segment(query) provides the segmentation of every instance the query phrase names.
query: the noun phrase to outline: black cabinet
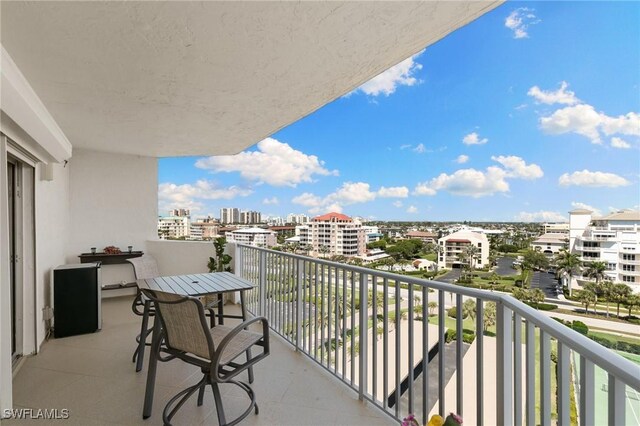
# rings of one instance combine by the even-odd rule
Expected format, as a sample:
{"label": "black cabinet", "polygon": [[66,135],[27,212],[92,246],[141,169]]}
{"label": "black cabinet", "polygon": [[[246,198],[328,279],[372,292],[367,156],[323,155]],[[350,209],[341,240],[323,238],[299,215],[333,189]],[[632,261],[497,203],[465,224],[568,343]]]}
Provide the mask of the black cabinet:
{"label": "black cabinet", "polygon": [[101,299],[100,262],[64,265],[55,268],[53,272],[54,320],[54,338],[64,337],[95,332],[101,328]]}

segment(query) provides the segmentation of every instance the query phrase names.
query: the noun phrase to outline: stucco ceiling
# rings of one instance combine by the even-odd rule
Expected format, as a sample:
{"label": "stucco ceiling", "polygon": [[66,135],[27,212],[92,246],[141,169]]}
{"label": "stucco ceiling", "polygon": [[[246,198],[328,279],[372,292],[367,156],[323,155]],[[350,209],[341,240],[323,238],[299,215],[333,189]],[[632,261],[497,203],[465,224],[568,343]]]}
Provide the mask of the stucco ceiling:
{"label": "stucco ceiling", "polygon": [[236,153],[324,105],[495,7],[501,2],[229,2],[11,2],[1,1],[1,42],[74,146],[96,150],[154,156],[215,155]]}

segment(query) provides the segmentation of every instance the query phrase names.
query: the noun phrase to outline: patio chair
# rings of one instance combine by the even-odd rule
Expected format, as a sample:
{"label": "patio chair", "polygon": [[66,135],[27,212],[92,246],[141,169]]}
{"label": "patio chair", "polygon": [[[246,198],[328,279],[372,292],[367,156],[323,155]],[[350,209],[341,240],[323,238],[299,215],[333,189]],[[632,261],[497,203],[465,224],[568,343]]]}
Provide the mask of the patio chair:
{"label": "patio chair", "polygon": [[[155,312],[153,306],[139,289],[132,305],[132,311],[137,315],[142,317],[140,333],[136,338],[137,345],[132,358],[132,362],[136,363],[136,372],[141,371],[143,363],[143,354],[144,346],[140,345],[141,340],[147,346],[151,346],[146,341],[152,330],[152,327],[149,327],[149,317],[155,316]],[[136,280],[154,278],[159,276],[158,266],[156,261],[151,255],[144,255],[140,257],[126,259],[133,267]],[[150,305],[145,309],[147,303]]]}
{"label": "patio chair", "polygon": [[[197,298],[147,290],[143,290],[146,296],[156,304],[156,312],[162,324],[162,336],[163,346],[152,347],[152,356],[159,357],[161,351],[173,358],[177,358],[189,364],[200,367],[204,377],[195,384],[183,390],[170,399],[163,411],[163,423],[170,426],[171,419],[187,400],[198,390],[197,405],[202,406],[207,385],[211,386],[213,394],[220,426],[229,426],[237,424],[249,415],[252,410],[259,414],[254,392],[249,384],[234,379],[237,375],[250,368],[269,354],[269,332],[267,318],[258,317],[248,320],[233,328],[221,324],[210,329],[205,314],[205,309],[201,301]],[[246,392],[250,400],[248,408],[234,420],[226,421],[219,385],[226,383],[236,385]],[[253,346],[259,346],[263,349],[256,355],[247,356],[246,360],[237,359],[244,354],[248,354]],[[261,332],[248,331],[251,324],[261,323]]]}

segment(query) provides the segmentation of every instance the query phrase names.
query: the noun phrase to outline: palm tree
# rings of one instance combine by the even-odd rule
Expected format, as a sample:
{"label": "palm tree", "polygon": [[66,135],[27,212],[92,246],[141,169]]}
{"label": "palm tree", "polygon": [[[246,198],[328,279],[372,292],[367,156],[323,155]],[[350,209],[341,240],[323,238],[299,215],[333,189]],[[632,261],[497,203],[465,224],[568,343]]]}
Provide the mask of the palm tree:
{"label": "palm tree", "polygon": [[[640,306],[640,295],[636,294],[631,294],[625,299],[624,303],[628,310],[628,313],[629,319],[632,315],[632,309],[637,306]],[[619,317],[619,312],[618,315]]]}
{"label": "palm tree", "polygon": [[[592,262],[587,266],[585,274],[586,276],[595,280],[595,285],[591,290],[598,296],[604,296],[607,300],[607,317],[609,317],[609,305],[608,298],[610,291],[610,285],[601,284],[602,281],[607,278],[605,272],[607,268],[607,263],[600,261]],[[594,314],[596,314],[596,308],[594,303]],[[597,304],[597,298],[596,301]]]}
{"label": "palm tree", "polygon": [[572,280],[573,276],[581,270],[582,262],[577,254],[571,253],[566,250],[561,250],[558,254],[555,259],[556,268],[559,276],[564,276],[568,277],[568,286],[569,296],[572,297]]}
{"label": "palm tree", "polygon": [[434,244],[432,247],[432,251],[436,254],[435,267],[435,271],[434,280],[436,276],[437,277],[439,261],[440,257],[444,252],[444,247],[439,244]]}
{"label": "palm tree", "polygon": [[[612,284],[609,295],[617,305],[617,316],[620,317],[620,305],[625,302],[628,306],[632,306],[633,302],[634,302],[633,297],[639,297],[636,295],[632,295],[632,289],[627,285],[622,283]],[[631,308],[629,308],[629,316],[631,316]]]}
{"label": "palm tree", "polygon": [[463,252],[466,258],[468,266],[470,271],[474,269],[475,269],[475,265],[474,260],[476,260],[480,254],[480,250],[477,246],[473,245],[469,245],[467,246],[466,246]]}
{"label": "palm tree", "polygon": [[437,302],[433,301],[431,301],[428,303],[429,315],[431,316],[435,315],[435,311],[438,307],[438,306]]}
{"label": "palm tree", "polygon": [[589,313],[588,312],[588,308],[591,303],[595,303],[596,301],[596,296],[592,291],[588,290],[584,290],[579,292],[577,298],[581,303],[585,305],[585,312]]}
{"label": "palm tree", "polygon": [[330,248],[326,245],[323,244],[319,246],[319,252],[322,258],[326,258],[327,253],[331,252],[330,251]]}
{"label": "palm tree", "polygon": [[476,304],[474,300],[470,299],[468,299],[463,303],[462,308],[462,318],[467,318],[475,319],[476,315]]}

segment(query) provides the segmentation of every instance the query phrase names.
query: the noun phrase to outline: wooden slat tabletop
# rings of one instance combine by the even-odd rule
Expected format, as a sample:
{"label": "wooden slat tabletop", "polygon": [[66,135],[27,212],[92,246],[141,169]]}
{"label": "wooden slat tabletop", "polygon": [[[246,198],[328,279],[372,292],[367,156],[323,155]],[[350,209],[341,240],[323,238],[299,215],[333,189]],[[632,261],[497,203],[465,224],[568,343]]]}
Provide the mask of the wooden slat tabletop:
{"label": "wooden slat tabletop", "polygon": [[218,272],[214,273],[192,274],[162,277],[147,279],[140,279],[136,281],[138,288],[190,296],[199,296],[252,289],[254,284],[229,272]]}

